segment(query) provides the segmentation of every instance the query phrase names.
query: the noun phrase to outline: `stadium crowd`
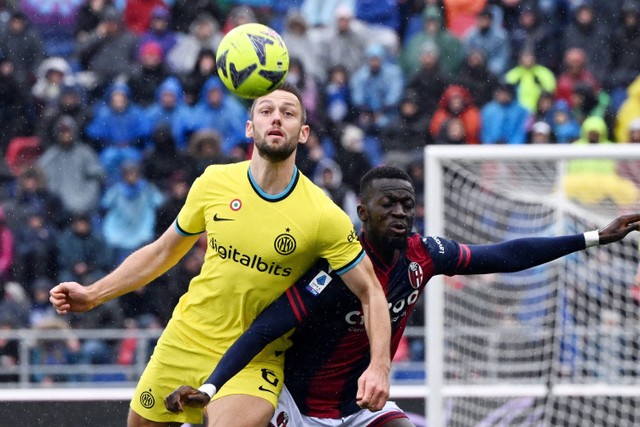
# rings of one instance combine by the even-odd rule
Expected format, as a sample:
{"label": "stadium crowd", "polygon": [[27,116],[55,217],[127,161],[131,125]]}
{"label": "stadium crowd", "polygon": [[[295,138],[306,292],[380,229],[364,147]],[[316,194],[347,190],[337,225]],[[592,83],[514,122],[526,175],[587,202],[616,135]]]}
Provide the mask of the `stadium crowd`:
{"label": "stadium crowd", "polygon": [[[4,161],[0,166],[0,328],[161,328],[189,281],[199,270],[206,245],[205,241],[155,284],[82,315],[59,318],[48,303],[48,290],[59,281],[90,283],[170,226],[182,204],[192,181],[210,164],[246,160],[252,148],[243,135],[249,103],[229,93],[216,75],[215,52],[225,32],[244,22],[262,22],[281,32],[292,60],[287,80],[301,89],[313,134],[298,151],[298,168],[322,187],[358,224],[356,193],[360,177],[373,165],[394,164],[405,168],[415,180],[417,194],[423,194],[422,148],[429,144],[597,144],[640,143],[640,0],[103,0],[11,0],[0,2],[0,153]],[[78,361],[132,363],[130,343],[114,345],[98,340],[79,342],[72,338],[58,346],[46,346],[31,356],[36,360],[59,363]],[[16,363],[15,343],[1,341],[2,363]],[[588,173],[617,174],[616,168],[590,163]],[[637,201],[637,181],[620,197]],[[421,351],[407,349],[402,357],[422,358]],[[58,381],[50,377],[35,381]]]}

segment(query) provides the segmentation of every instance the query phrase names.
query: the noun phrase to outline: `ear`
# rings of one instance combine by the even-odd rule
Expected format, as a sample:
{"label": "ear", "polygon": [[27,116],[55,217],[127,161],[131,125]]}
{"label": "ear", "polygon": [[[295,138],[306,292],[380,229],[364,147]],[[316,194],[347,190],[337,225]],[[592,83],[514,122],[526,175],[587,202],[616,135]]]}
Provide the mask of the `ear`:
{"label": "ear", "polygon": [[245,136],[248,138],[253,138],[253,125],[251,120],[247,120],[246,123],[245,132]]}
{"label": "ear", "polygon": [[307,125],[303,125],[300,130],[299,134],[299,138],[298,142],[299,144],[303,144],[307,142],[310,131],[310,127]]}
{"label": "ear", "polygon": [[368,220],[368,212],[364,205],[360,204],[357,207],[357,214],[359,218],[362,222],[364,222]]}

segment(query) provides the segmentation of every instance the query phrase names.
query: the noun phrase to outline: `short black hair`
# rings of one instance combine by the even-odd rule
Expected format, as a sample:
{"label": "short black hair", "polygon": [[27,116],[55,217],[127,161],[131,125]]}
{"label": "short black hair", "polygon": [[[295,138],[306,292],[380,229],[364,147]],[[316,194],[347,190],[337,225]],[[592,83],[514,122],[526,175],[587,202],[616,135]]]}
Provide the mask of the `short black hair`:
{"label": "short black hair", "polygon": [[[307,117],[307,113],[303,103],[301,90],[296,86],[287,82],[285,82],[273,91],[279,90],[291,93],[297,98],[300,104],[302,113],[302,124],[306,124]],[[253,119],[254,109],[258,97],[253,102],[250,109],[250,118]]]}
{"label": "short black hair", "polygon": [[374,167],[364,174],[360,182],[360,195],[363,199],[366,193],[371,189],[373,181],[380,179],[400,179],[409,182],[413,186],[413,182],[410,176],[402,169],[392,166],[383,165],[383,166]]}

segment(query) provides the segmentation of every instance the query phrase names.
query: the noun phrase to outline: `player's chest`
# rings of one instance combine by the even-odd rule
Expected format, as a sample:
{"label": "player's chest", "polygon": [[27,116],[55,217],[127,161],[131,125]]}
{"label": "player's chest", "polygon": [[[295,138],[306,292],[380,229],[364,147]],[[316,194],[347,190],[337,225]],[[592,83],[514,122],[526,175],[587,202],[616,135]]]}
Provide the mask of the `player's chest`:
{"label": "player's chest", "polygon": [[294,256],[298,253],[308,250],[314,243],[314,239],[308,230],[315,229],[313,218],[303,215],[295,215],[286,203],[270,203],[251,197],[231,197],[212,201],[204,210],[206,231],[209,241],[214,247],[227,248],[231,247],[246,251],[250,248],[261,252],[266,255],[281,256]]}

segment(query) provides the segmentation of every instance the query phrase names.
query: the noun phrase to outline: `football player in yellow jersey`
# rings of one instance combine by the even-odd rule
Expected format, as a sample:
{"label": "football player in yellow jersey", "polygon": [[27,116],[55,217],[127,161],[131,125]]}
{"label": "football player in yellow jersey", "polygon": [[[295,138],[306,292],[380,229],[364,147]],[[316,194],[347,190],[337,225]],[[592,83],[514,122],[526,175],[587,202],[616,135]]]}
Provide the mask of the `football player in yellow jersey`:
{"label": "football player in yellow jersey", "polygon": [[[107,301],[144,286],[176,264],[206,231],[209,244],[200,275],[192,280],[161,337],[134,394],[128,419],[128,427],[178,426],[184,423],[201,423],[203,413],[196,408],[177,414],[165,410],[163,398],[183,383],[203,383],[227,348],[251,323],[255,317],[297,279],[320,257],[326,258],[362,302],[367,332],[371,343],[371,364],[359,379],[358,400],[360,405],[374,411],[382,408],[389,396],[390,342],[390,323],[386,299],[368,258],[361,248],[348,217],[305,177],[296,168],[294,159],[298,143],[306,143],[309,132],[299,93],[294,87],[286,85],[254,101],[246,128],[246,136],[253,139],[255,147],[250,161],[229,165],[210,166],[194,183],[185,204],[174,225],[155,241],[135,252],[110,274],[88,287],[74,282],[61,282],[50,291],[50,301],[59,313],[83,312]],[[263,427],[269,424],[283,381],[284,352],[290,344],[286,335],[268,347],[220,390],[206,410],[208,427],[249,426]]]}

